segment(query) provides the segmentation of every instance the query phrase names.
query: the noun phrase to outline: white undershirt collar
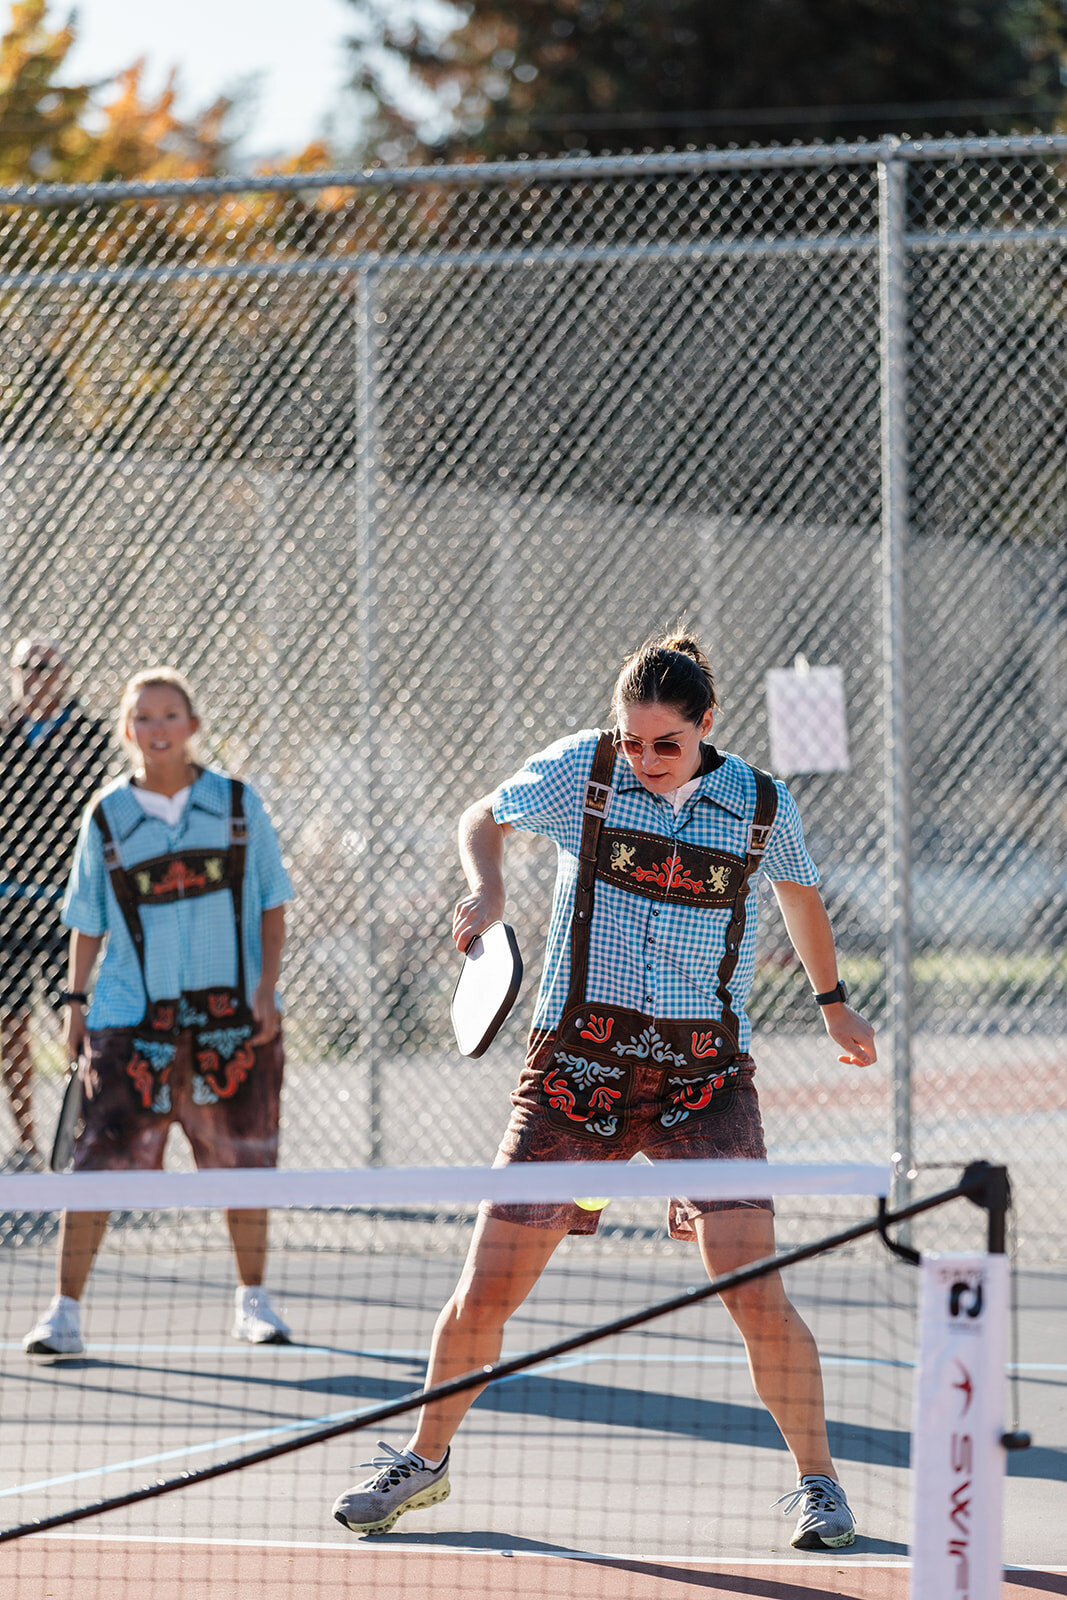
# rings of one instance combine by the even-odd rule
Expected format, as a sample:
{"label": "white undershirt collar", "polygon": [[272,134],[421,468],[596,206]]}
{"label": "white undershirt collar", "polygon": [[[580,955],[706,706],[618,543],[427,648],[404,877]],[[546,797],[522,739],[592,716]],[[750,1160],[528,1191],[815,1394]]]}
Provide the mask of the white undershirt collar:
{"label": "white undershirt collar", "polygon": [[168,796],[155,792],[146,790],[137,785],[132,785],[132,791],[139,804],[146,814],[161,820],[169,826],[174,827],[180,821],[191,792],[191,786],[184,787],[173,796]]}

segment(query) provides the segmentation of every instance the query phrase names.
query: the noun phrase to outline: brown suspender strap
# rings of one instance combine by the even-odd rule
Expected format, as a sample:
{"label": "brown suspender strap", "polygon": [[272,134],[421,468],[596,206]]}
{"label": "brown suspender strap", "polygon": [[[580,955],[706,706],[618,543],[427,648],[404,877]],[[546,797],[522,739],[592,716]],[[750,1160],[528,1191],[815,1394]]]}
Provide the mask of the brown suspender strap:
{"label": "brown suspender strap", "polygon": [[92,806],[91,817],[102,835],[104,863],[118,904],[134,946],[146,993],[144,939],[143,928],[134,893],[128,875],[123,867],[116,842],[108,822],[102,797]]}
{"label": "brown suspender strap", "polygon": [[571,947],[569,1004],[584,1000],[590,941],[590,931],[600,834],[611,795],[615,756],[614,736],[609,732],[602,732],[596,745],[583,808],[583,821],[577,880],[571,926]]}
{"label": "brown suspender strap", "polygon": [[243,1000],[247,999],[243,928],[243,883],[246,863],[248,828],[243,809],[244,785],[238,780],[230,779],[231,805],[229,828],[229,875],[235,923],[237,977],[237,992]]}
{"label": "brown suspender strap", "polygon": [[735,898],[732,915],[725,933],[725,948],[719,968],[716,993],[721,1005],[721,1018],[724,1026],[737,1038],[739,1023],[728,987],[736,968],[746,920],[746,902],[753,878],[760,865],[776,816],[778,801],[777,789],[770,775],[753,766],[752,770],[756,784],[756,803],[749,835],[744,874]]}

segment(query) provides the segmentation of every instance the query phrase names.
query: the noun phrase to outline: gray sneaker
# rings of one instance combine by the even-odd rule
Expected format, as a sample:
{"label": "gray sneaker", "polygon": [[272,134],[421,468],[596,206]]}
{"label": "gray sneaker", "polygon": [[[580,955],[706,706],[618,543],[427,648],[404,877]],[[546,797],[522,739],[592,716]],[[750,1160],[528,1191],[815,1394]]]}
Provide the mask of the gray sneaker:
{"label": "gray sneaker", "polygon": [[356,1534],[366,1535],[384,1533],[392,1528],[403,1512],[428,1507],[446,1499],[450,1493],[449,1474],[450,1450],[437,1468],[424,1467],[416,1456],[407,1452],[397,1452],[381,1440],[376,1447],[382,1454],[365,1464],[373,1469],[372,1476],[339,1496],[332,1509],[334,1518]]}
{"label": "gray sneaker", "polygon": [[855,1521],[840,1484],[831,1477],[823,1475],[806,1475],[801,1478],[797,1489],[779,1498],[774,1505],[783,1505],[783,1515],[788,1515],[801,1503],[802,1510],[790,1542],[793,1547],[806,1550],[837,1549],[852,1545],[855,1540]]}

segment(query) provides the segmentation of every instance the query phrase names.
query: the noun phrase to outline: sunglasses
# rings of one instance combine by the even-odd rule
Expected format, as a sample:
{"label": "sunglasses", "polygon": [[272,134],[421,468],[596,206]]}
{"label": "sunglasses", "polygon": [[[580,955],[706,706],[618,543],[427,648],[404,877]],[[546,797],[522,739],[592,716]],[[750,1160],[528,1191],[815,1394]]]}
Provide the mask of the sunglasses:
{"label": "sunglasses", "polygon": [[675,739],[661,739],[646,741],[616,732],[614,739],[616,748],[621,749],[626,756],[635,759],[640,759],[646,748],[651,748],[657,757],[666,760],[677,759],[682,753],[683,746]]}
{"label": "sunglasses", "polygon": [[16,669],[25,675],[32,674],[49,674],[59,669],[59,663],[53,660],[41,659],[32,659],[16,664]]}

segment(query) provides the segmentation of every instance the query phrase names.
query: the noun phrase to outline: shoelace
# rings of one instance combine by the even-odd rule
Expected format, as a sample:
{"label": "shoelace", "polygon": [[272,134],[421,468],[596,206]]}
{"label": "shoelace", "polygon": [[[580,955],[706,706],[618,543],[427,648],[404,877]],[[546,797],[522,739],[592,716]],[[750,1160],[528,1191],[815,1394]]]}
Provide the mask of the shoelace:
{"label": "shoelace", "polygon": [[772,1503],[772,1507],[783,1506],[783,1515],[787,1516],[804,1500],[808,1500],[807,1509],[814,1511],[831,1511],[837,1509],[838,1499],[844,1500],[844,1496],[832,1480],[824,1476],[814,1476],[800,1485],[796,1489],[781,1496]]}
{"label": "shoelace", "polygon": [[377,1448],[384,1453],[368,1462],[360,1463],[360,1467],[379,1469],[371,1487],[375,1489],[381,1489],[395,1486],[418,1470],[420,1470],[406,1453],[397,1451],[383,1441],[377,1441]]}

